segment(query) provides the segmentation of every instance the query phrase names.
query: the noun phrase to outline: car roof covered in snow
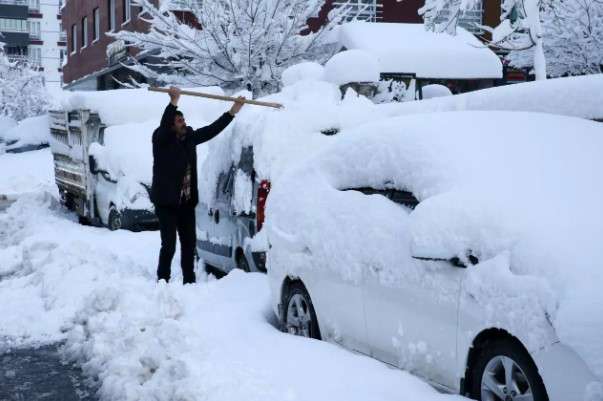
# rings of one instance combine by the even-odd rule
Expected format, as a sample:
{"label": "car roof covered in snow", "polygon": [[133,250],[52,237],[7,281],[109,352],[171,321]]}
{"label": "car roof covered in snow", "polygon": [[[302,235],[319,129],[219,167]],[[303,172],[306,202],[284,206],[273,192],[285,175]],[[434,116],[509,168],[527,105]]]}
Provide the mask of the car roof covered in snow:
{"label": "car roof covered in snow", "polygon": [[380,107],[385,110],[392,116],[443,111],[480,110],[494,110],[539,112],[599,120],[603,120],[603,73],[578,77],[568,77],[538,81],[485,89],[454,96],[410,102],[385,104]]}
{"label": "car roof covered in snow", "polygon": [[445,33],[436,33],[426,30],[423,24],[395,23],[375,23],[355,21],[343,25],[339,31],[339,42],[345,49],[356,49],[363,50],[374,55],[378,60],[382,73],[394,73],[415,74],[419,78],[462,79],[497,79],[502,78],[502,63],[496,54],[486,47],[473,35],[461,27],[457,27],[457,35],[453,36]]}
{"label": "car roof covered in snow", "polygon": [[[54,99],[54,108],[69,111],[79,109],[88,109],[99,114],[103,123],[108,126],[146,122],[152,120],[159,123],[163,112],[170,100],[166,93],[151,92],[144,88],[136,89],[123,89],[103,91],[58,91],[53,93]],[[209,120],[216,118],[228,109],[229,103],[190,96],[181,96],[178,107],[184,114],[187,119],[191,117]],[[224,95],[223,91],[217,87],[205,87],[203,88],[189,88],[193,90],[213,94]]]}

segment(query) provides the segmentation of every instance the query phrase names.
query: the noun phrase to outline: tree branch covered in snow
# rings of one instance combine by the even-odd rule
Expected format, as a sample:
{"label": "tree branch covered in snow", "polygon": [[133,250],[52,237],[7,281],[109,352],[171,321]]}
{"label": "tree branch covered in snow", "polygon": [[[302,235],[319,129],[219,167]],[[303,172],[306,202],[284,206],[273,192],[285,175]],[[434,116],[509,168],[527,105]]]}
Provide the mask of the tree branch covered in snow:
{"label": "tree branch covered in snow", "polygon": [[140,64],[130,67],[148,77],[168,83],[188,83],[196,85],[218,85],[225,89],[234,90],[245,89],[250,90],[256,95],[273,92],[278,89],[281,73],[286,67],[304,60],[324,62],[337,50],[334,45],[328,43],[327,34],[345,18],[349,18],[351,7],[343,6],[332,11],[328,23],[316,32],[310,32],[307,25],[308,19],[317,15],[324,4],[323,0],[217,0],[209,2],[188,2],[191,10],[202,29],[181,21],[170,9],[170,2],[162,2],[158,8],[149,0],[134,0],[134,4],[142,7],[140,17],[149,23],[150,29],[147,33],[123,31],[113,35],[156,59],[155,63]]}
{"label": "tree branch covered in snow", "polygon": [[[543,38],[540,12],[545,2],[559,1],[563,2],[565,0],[502,0],[501,9],[500,25],[493,29],[485,26],[481,26],[492,33],[493,38],[489,45],[494,48],[510,51],[532,49],[534,67],[537,79],[546,79],[547,75],[545,55],[543,49]],[[455,33],[459,18],[464,12],[475,6],[478,0],[426,0],[425,6],[418,11],[424,18],[426,29],[441,32]]]}
{"label": "tree branch covered in snow", "polygon": [[31,68],[26,61],[11,61],[5,56],[3,48],[4,44],[0,42],[0,115],[8,116],[18,121],[30,117],[36,116],[44,113],[48,106],[48,96],[44,86],[44,81],[41,73]]}
{"label": "tree branch covered in snow", "polygon": [[[590,74],[603,72],[603,0],[557,0],[544,6],[542,15],[544,51],[548,64],[548,73],[552,76]],[[508,56],[511,65],[519,68],[532,67],[533,50],[513,50]]]}

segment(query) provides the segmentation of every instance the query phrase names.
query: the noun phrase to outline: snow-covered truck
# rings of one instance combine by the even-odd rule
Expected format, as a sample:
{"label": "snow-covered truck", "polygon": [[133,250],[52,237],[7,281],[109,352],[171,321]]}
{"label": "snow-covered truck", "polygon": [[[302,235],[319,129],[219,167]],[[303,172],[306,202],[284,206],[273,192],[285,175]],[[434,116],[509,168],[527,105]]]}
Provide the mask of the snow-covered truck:
{"label": "snow-covered truck", "polygon": [[122,228],[134,230],[150,229],[157,227],[157,220],[149,196],[150,182],[141,182],[125,173],[124,169],[116,168],[115,163],[111,163],[110,150],[105,145],[105,132],[107,128],[98,114],[87,109],[77,108],[72,110],[60,108],[49,112],[49,121],[51,136],[50,143],[54,161],[55,180],[58,187],[62,203],[78,215],[80,223],[107,227],[113,231]]}

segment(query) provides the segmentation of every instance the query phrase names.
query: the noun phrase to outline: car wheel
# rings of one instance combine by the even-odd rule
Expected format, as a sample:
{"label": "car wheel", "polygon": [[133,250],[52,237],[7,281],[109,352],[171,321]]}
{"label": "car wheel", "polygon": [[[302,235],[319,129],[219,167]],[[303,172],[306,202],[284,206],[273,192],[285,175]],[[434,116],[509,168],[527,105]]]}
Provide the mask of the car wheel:
{"label": "car wheel", "polygon": [[498,340],[486,344],[479,352],[471,373],[472,381],[471,398],[482,401],[548,401],[546,390],[537,368],[528,353],[518,344],[510,340]]}
{"label": "car wheel", "polygon": [[316,315],[310,296],[304,286],[300,283],[296,281],[289,290],[284,303],[285,306],[283,319],[284,327],[288,333],[308,338],[321,339],[320,332]]}
{"label": "car wheel", "polygon": [[122,220],[121,215],[114,206],[111,206],[109,214],[108,223],[108,228],[112,231],[114,231],[122,228]]}
{"label": "car wheel", "polygon": [[240,255],[237,259],[236,264],[237,262],[237,268],[244,271],[245,272],[250,272],[250,267],[245,256],[244,255]]}

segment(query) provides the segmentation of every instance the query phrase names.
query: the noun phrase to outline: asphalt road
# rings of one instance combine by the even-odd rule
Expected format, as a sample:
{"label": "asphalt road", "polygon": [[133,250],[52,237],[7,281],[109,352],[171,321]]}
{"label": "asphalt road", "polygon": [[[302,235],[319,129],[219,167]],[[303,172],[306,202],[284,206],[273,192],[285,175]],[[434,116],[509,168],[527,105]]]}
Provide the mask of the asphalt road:
{"label": "asphalt road", "polygon": [[38,348],[23,348],[0,351],[0,401],[96,401],[95,392],[86,382],[80,369],[75,365],[63,362],[58,352],[59,344],[42,346]]}

